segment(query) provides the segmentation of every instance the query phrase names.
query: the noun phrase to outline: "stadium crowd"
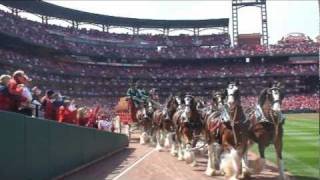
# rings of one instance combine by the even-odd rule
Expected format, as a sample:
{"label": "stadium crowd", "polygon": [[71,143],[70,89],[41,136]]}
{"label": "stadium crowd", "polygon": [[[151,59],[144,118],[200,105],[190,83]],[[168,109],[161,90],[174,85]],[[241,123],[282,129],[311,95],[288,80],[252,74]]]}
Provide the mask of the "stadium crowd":
{"label": "stadium crowd", "polygon": [[[256,97],[260,90],[267,85],[268,81],[276,78],[281,81],[286,85],[285,92],[290,95],[284,100],[284,110],[317,110],[317,106],[315,100],[318,96],[307,94],[295,95],[301,91],[298,87],[303,83],[301,77],[308,75],[315,75],[319,72],[317,64],[276,64],[274,63],[261,65],[253,64],[217,64],[189,65],[162,65],[154,67],[118,67],[94,64],[89,65],[70,60],[64,61],[57,57],[50,58],[38,57],[31,55],[0,49],[0,61],[1,67],[0,74],[11,74],[17,69],[23,69],[33,79],[32,86],[40,87],[44,90],[48,90],[49,95],[55,93],[61,98],[61,94],[69,96],[73,98],[78,106],[89,106],[91,109],[98,106],[105,114],[114,108],[120,96],[124,96],[130,80],[134,78],[139,78],[142,86],[146,89],[156,88],[160,90],[160,95],[163,99],[168,96],[170,92],[188,91],[198,96],[204,96],[208,97],[213,89],[217,90],[223,88],[229,77],[236,77],[240,80],[241,90],[245,99],[242,101],[246,107],[252,106],[256,101]],[[59,119],[55,112],[55,119]],[[42,98],[37,98],[40,103]],[[68,99],[71,104],[72,99]]]}
{"label": "stadium crowd", "polygon": [[[104,122],[114,116],[112,106],[107,107],[106,101],[115,106],[117,101],[117,97],[107,98],[84,98],[72,99],[66,96],[62,96],[60,92],[55,90],[47,90],[43,95],[41,89],[35,86],[31,89],[31,80],[24,71],[18,70],[13,73],[12,76],[4,74],[0,76],[0,110],[11,111],[20,113],[31,116],[34,114],[33,110],[39,108],[44,112],[43,117],[47,119],[54,120],[63,123],[77,124],[77,125],[97,128],[98,126],[97,121]],[[319,97],[318,92],[314,94],[298,94],[290,95],[283,100],[282,111],[319,111]],[[242,96],[242,105],[246,108],[255,107],[257,100],[257,96]],[[81,104],[92,105],[89,107]],[[102,108],[101,105],[105,105]]]}
{"label": "stadium crowd", "polygon": [[[23,55],[16,52],[0,49],[1,63],[4,65],[14,66],[17,68],[22,68],[32,70],[36,69],[38,71],[42,70],[43,72],[58,75],[79,75],[85,77],[93,76],[94,77],[99,76],[105,78],[112,78],[115,74],[119,77],[138,78],[152,78],[157,79],[172,78],[176,79],[191,78],[211,78],[215,77],[242,76],[248,77],[257,76],[280,75],[299,75],[297,74],[310,75],[317,74],[318,70],[317,64],[279,64],[271,63],[260,64],[245,63],[237,64],[238,63],[230,64],[214,64],[180,65],[172,65],[168,66],[164,65],[152,66],[130,67],[113,66],[94,64],[96,63],[89,64],[72,60],[67,61],[63,59],[61,60],[57,58],[41,58],[30,55]],[[95,75],[91,73],[95,71]]]}
{"label": "stadium crowd", "polygon": [[[60,92],[49,89],[43,94],[41,89],[39,87],[35,86],[31,88],[31,83],[32,79],[22,70],[15,70],[12,75],[4,74],[0,75],[0,110],[5,111],[9,111],[23,114],[29,116],[43,117],[43,118],[56,121],[60,123],[66,123],[95,128],[98,128],[102,130],[114,131],[114,127],[111,120],[114,116],[111,111],[104,111],[107,109],[101,109],[100,104],[94,104],[90,107],[86,106],[78,106],[81,104],[81,100],[76,104],[74,100],[67,96],[62,96]],[[41,115],[39,115],[39,110],[41,110]]]}
{"label": "stadium crowd", "polygon": [[268,47],[259,45],[253,46],[243,46],[234,48],[230,48],[230,38],[228,34],[217,34],[202,36],[191,36],[185,35],[175,36],[153,35],[134,35],[109,33],[93,30],[66,28],[54,25],[48,25],[35,22],[1,11],[0,12],[0,18],[3,25],[0,28],[0,32],[21,38],[27,41],[44,46],[50,47],[58,50],[95,56],[114,57],[118,58],[137,59],[141,58],[146,59],[157,59],[161,58],[168,59],[192,59],[215,58],[240,57],[247,56],[246,57],[268,55],[283,55],[306,54],[317,54],[320,44],[311,40],[306,41],[294,42],[281,41],[277,44],[268,46]]}
{"label": "stadium crowd", "polygon": [[0,48],[0,110],[12,111],[28,115],[38,114],[42,117],[60,122],[75,124],[90,127],[101,127],[96,122],[105,121],[115,116],[113,110],[120,97],[124,96],[129,83],[132,79],[139,79],[143,89],[148,90],[152,88],[159,89],[160,100],[161,104],[169,94],[184,91],[190,92],[196,96],[205,97],[209,102],[211,91],[223,89],[230,78],[237,78],[240,82],[243,106],[247,108],[256,106],[257,96],[270,80],[278,80],[284,83],[286,96],[283,102],[282,109],[286,111],[319,111],[319,92],[305,93],[306,85],[304,81],[305,77],[318,75],[319,69],[318,64],[310,64],[260,63],[214,63],[180,64],[148,63],[137,65],[121,65],[117,59],[191,59],[269,56],[280,55],[309,55],[318,54],[320,46],[319,42],[313,42],[310,38],[300,39],[284,38],[274,45],[266,46],[257,45],[253,46],[230,47],[230,38],[228,34],[215,34],[203,36],[193,36],[185,35],[175,36],[153,35],[148,34],[140,35],[118,34],[82,29],[67,28],[30,21],[0,10],[0,33],[12,36],[18,37],[27,42],[51,48],[73,54],[100,56],[108,57],[118,65],[110,63],[101,64],[90,60],[82,61],[69,55],[59,56],[43,56],[7,50]]}

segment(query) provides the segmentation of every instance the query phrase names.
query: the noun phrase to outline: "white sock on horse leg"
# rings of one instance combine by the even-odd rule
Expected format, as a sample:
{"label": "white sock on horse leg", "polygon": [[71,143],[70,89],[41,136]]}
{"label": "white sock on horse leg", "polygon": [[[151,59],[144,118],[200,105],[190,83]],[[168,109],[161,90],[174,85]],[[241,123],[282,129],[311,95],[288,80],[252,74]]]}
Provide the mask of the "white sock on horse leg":
{"label": "white sock on horse leg", "polygon": [[283,180],[285,179],[284,168],[284,164],[282,159],[277,159],[278,163],[279,173],[280,179]]}
{"label": "white sock on horse leg", "polygon": [[215,172],[214,161],[215,156],[214,158],[213,146],[214,145],[210,144],[208,146],[208,157],[207,168],[205,172],[205,174],[209,176],[213,176]]}
{"label": "white sock on horse leg", "polygon": [[178,160],[182,161],[183,159],[183,151],[181,146],[179,143],[178,148]]}
{"label": "white sock on horse leg", "polygon": [[171,144],[171,153],[170,151],[171,155],[176,156],[178,153],[176,147],[176,145],[173,141]]}

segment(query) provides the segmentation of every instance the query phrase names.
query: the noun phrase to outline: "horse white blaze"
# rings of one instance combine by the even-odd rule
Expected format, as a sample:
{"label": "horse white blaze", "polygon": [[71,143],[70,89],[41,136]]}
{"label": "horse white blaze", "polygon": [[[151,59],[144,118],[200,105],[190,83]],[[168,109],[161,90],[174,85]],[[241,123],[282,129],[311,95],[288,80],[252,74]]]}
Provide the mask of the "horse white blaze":
{"label": "horse white blaze", "polygon": [[229,85],[229,87],[227,89],[227,93],[228,95],[227,100],[228,104],[232,104],[235,100],[234,99],[234,95],[233,97],[234,93],[238,90],[238,87],[234,85]]}
{"label": "horse white blaze", "polygon": [[181,101],[180,97],[177,97],[175,98],[178,105],[178,109],[182,108],[181,107]]}
{"label": "horse white blaze", "polygon": [[217,95],[216,98],[217,99],[218,107],[222,107],[223,106],[223,102],[222,97],[221,95]]}
{"label": "horse white blaze", "polygon": [[162,111],[162,115],[163,114],[165,119],[169,119],[168,109],[166,108],[165,107]]}
{"label": "horse white blaze", "polygon": [[191,107],[187,106],[181,115],[181,116],[183,120],[183,122],[189,122],[189,118],[188,114],[190,113],[190,108]]}
{"label": "horse white blaze", "polygon": [[144,107],[142,111],[143,113],[143,118],[147,118],[147,113],[145,108]]}
{"label": "horse white blaze", "polygon": [[185,99],[185,103],[188,107],[190,105],[191,101],[192,100],[190,96],[189,96],[185,97],[184,101]]}
{"label": "horse white blaze", "polygon": [[272,110],[277,111],[277,112],[281,111],[280,102],[280,95],[278,90],[272,90],[272,94],[273,100],[274,101],[276,102],[272,105]]}
{"label": "horse white blaze", "polygon": [[148,104],[148,111],[151,112],[153,111],[152,103],[150,101]]}
{"label": "horse white blaze", "polygon": [[182,114],[182,118],[184,122],[189,122],[189,118],[191,109],[190,107],[192,99],[190,96],[186,96],[184,100],[185,100],[186,107],[183,113]]}

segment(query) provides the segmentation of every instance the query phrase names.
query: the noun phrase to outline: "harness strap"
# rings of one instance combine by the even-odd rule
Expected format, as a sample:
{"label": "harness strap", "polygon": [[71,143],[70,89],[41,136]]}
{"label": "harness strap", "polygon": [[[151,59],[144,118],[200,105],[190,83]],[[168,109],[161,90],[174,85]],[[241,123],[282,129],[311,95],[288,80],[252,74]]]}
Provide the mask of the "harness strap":
{"label": "harness strap", "polygon": [[237,138],[235,132],[234,123],[235,125],[235,117],[236,119],[238,107],[236,105],[235,109],[235,113],[233,118],[231,122],[232,132],[233,132],[233,136],[235,143],[235,145],[239,144],[237,142]]}

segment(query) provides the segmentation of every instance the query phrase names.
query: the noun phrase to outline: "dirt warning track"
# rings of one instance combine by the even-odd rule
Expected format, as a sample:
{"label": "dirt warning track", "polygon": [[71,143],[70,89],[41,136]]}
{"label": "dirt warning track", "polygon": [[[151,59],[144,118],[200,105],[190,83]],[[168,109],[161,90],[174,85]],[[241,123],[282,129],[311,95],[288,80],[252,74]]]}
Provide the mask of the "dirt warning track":
{"label": "dirt warning track", "polygon": [[[148,145],[140,145],[137,137],[134,135],[128,148],[84,169],[64,178],[67,180],[77,180],[81,179],[96,180],[142,180],[204,180],[222,180],[225,178],[221,176],[208,177],[204,173],[207,161],[205,156],[197,156],[197,167],[192,167],[183,161],[179,161],[168,152],[158,152],[152,147]],[[258,175],[253,175],[250,179],[265,180],[276,180],[278,177],[277,169],[272,164],[268,163],[262,173]],[[249,159],[255,155],[250,154]],[[288,176],[288,179],[293,179]]]}

